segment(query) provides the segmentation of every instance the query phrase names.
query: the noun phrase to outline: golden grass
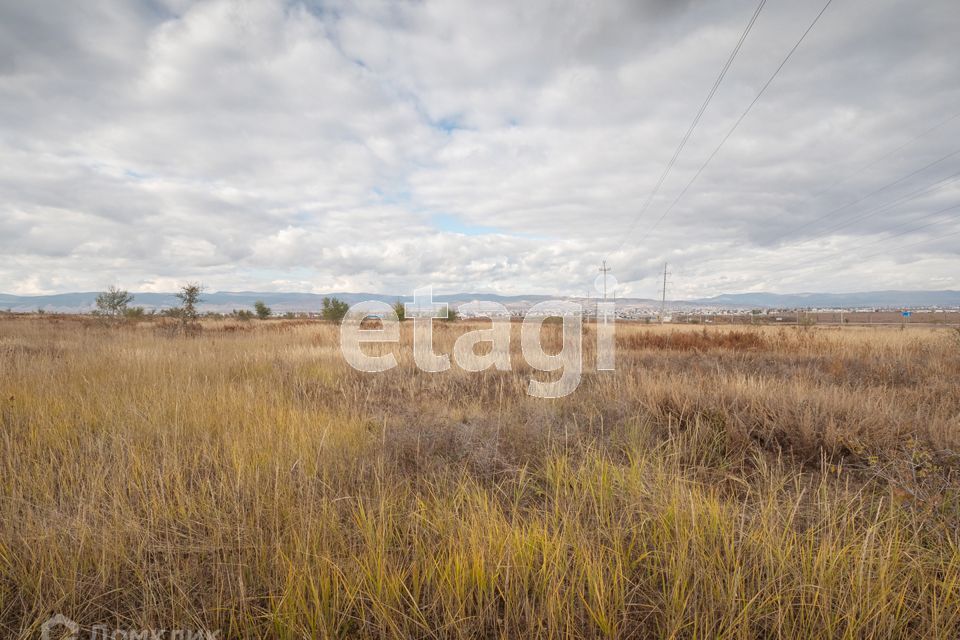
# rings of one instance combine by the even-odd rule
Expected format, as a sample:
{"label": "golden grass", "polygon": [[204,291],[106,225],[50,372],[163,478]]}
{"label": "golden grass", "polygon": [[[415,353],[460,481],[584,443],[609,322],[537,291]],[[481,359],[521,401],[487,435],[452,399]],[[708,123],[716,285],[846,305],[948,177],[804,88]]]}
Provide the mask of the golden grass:
{"label": "golden grass", "polygon": [[[955,638],[960,636],[960,347],[947,330],[618,327],[618,371],[592,372],[592,327],[586,344],[584,381],[572,396],[551,402],[525,396],[529,375],[514,337],[513,372],[422,374],[413,369],[407,326],[398,369],[379,374],[355,373],[339,356],[336,327],[318,323],[208,323],[199,338],[169,337],[150,323],[113,329],[83,320],[0,319],[0,636],[34,638],[51,612],[62,612],[86,627],[217,629],[223,637],[377,637]],[[436,348],[447,353],[467,323],[439,324]]]}

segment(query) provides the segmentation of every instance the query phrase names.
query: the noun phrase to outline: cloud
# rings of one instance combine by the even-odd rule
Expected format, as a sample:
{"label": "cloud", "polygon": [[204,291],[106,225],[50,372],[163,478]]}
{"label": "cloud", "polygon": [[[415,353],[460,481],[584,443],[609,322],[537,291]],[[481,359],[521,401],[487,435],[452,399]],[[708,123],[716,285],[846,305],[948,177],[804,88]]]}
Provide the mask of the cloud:
{"label": "cloud", "polygon": [[437,290],[582,293],[591,288],[600,260],[608,259],[625,295],[653,296],[663,261],[671,262],[673,296],[701,296],[736,290],[831,291],[904,287],[960,289],[956,246],[946,238],[960,227],[958,212],[932,213],[960,201],[960,154],[895,182],[959,148],[960,116],[916,137],[960,110],[960,68],[954,63],[960,16],[950,0],[907,7],[892,0],[849,0],[833,4],[728,143],[662,222],[652,229],[820,8],[804,3],[768,3],[664,187],[637,223],[637,214],[752,12],[756,3],[664,2],[388,3],[242,2],[128,2],[94,0],[82,3],[3,3],[0,7],[0,280],[0,290],[23,294],[98,289],[114,281],[135,289],[171,289],[179,281],[200,280],[214,289],[370,290],[401,293],[431,282]]}

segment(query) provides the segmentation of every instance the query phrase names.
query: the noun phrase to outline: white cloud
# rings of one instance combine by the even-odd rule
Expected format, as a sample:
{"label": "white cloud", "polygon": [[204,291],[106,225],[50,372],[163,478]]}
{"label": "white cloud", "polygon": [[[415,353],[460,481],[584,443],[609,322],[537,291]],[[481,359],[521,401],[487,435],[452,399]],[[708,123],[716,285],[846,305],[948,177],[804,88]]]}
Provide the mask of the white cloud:
{"label": "white cloud", "polygon": [[[407,3],[198,2],[130,3],[103,0],[95,3],[0,3],[0,282],[0,289],[14,294],[97,289],[115,281],[140,290],[172,289],[179,281],[201,280],[214,289],[370,290],[403,293],[428,282],[440,290],[582,293],[591,287],[599,261],[607,256],[626,294],[653,295],[662,261],[671,261],[675,296],[698,296],[738,290],[842,290],[895,288],[960,288],[956,243],[936,240],[960,228],[960,213],[886,242],[884,237],[925,223],[930,212],[959,201],[957,184],[826,231],[960,170],[960,155],[817,222],[824,215],[952,151],[960,129],[960,117],[822,194],[818,193],[960,109],[960,80],[955,41],[960,15],[950,0],[907,6],[888,0],[849,0],[832,6],[741,127],[670,215],[647,233],[819,9],[806,3],[769,3],[664,188],[631,234],[626,233],[753,9],[754,2],[477,3],[462,1]],[[444,228],[437,219],[460,221],[464,229]]]}

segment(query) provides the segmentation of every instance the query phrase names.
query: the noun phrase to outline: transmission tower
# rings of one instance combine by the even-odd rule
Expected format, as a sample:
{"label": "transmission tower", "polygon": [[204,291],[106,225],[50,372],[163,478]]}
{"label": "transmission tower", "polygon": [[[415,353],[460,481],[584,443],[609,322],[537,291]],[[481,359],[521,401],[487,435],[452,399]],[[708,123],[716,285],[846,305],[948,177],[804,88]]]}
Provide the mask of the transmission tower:
{"label": "transmission tower", "polygon": [[603,299],[606,300],[607,298],[607,273],[612,270],[607,266],[606,260],[603,260],[601,268],[599,270],[603,276]]}
{"label": "transmission tower", "polygon": [[661,325],[664,323],[666,296],[668,277],[670,274],[667,270],[668,264],[665,262],[664,266],[663,277],[662,296],[661,301],[660,316],[659,320]]}

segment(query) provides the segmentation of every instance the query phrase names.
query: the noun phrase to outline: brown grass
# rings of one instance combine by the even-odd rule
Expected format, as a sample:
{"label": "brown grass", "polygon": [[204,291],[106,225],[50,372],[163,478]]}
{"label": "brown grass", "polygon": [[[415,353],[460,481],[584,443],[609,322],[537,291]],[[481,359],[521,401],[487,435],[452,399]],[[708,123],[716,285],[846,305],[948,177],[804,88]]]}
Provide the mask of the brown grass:
{"label": "brown grass", "polygon": [[[168,336],[149,323],[113,328],[81,319],[0,319],[0,636],[34,638],[51,612],[62,612],[86,627],[216,629],[225,637],[389,637],[956,638],[960,633],[960,347],[948,330],[618,327],[618,371],[593,372],[593,327],[587,327],[584,380],[573,395],[553,402],[526,396],[528,371],[515,340],[512,372],[423,374],[413,368],[407,326],[397,369],[377,375],[354,372],[339,357],[336,326],[306,322],[209,322],[200,337]],[[447,352],[468,323],[439,323],[436,350]]]}
{"label": "brown grass", "polygon": [[758,350],[767,346],[768,342],[760,332],[743,330],[713,331],[705,329],[698,331],[684,330],[653,331],[649,330],[634,332],[621,336],[617,346],[622,349],[633,350],[646,349],[696,350],[700,351],[710,349],[752,350]]}

